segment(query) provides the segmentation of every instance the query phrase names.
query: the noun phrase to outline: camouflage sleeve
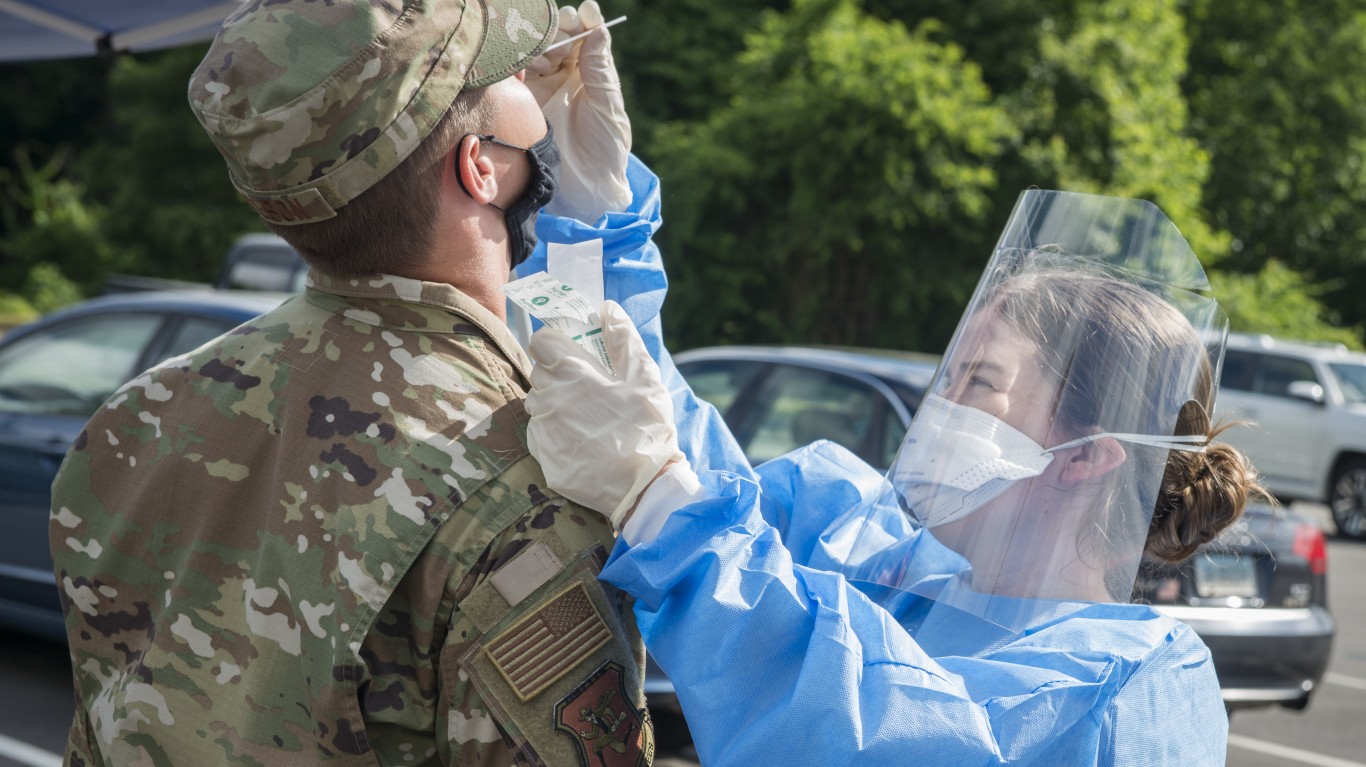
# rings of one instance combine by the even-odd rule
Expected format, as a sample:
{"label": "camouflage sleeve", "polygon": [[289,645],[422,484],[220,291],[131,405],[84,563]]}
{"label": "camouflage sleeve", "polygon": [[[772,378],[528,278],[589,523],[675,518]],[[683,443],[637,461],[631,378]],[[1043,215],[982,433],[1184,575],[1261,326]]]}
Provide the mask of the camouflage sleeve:
{"label": "camouflage sleeve", "polygon": [[91,767],[104,764],[102,757],[88,735],[89,731],[86,713],[78,704],[69,733],[63,761],[64,767]]}
{"label": "camouflage sleeve", "polygon": [[[91,727],[81,694],[82,683],[77,670],[73,667],[72,685],[75,692],[75,701],[73,717],[64,751],[63,762],[64,767],[91,767],[104,764],[103,757],[91,736]],[[67,461],[63,465],[58,481],[54,485],[54,497],[59,498],[63,481],[73,485],[89,484],[88,463]],[[72,617],[71,597],[67,591],[59,587],[57,591],[64,615],[69,625]],[[58,505],[53,505],[51,524],[65,524],[70,520],[58,511]],[[64,550],[59,548],[52,553],[59,574]],[[65,508],[61,511],[70,514]]]}
{"label": "camouflage sleeve", "polygon": [[[596,580],[614,538],[610,527],[601,516],[548,492],[538,465],[528,458],[504,474],[502,486],[529,501],[529,509],[495,536],[453,588],[454,605],[439,663],[440,708],[436,719],[438,749],[444,763],[456,765],[507,764],[510,752],[515,763],[555,767],[594,764],[649,765],[653,757],[653,734],[643,695],[644,650],[621,592]],[[477,496],[466,503],[489,502]]]}

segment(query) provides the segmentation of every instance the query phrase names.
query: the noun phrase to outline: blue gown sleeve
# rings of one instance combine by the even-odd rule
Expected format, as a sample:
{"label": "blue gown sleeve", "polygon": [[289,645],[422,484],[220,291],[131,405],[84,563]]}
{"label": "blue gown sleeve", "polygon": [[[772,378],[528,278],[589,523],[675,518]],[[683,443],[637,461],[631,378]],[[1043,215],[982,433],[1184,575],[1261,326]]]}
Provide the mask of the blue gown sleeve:
{"label": "blue gown sleeve", "polygon": [[607,213],[592,225],[542,212],[537,225],[538,246],[532,256],[516,269],[519,277],[547,270],[546,243],[576,243],[594,239],[603,239],[604,297],[621,304],[638,328],[650,354],[660,366],[663,382],[671,392],[680,446],[695,470],[723,469],[753,479],[753,472],[743,453],[718,412],[710,404],[696,397],[677,369],[663,342],[660,314],[668,284],[661,253],[652,238],[662,224],[659,180],[645,164],[633,155],[628,160],[627,177],[633,196],[627,211]]}

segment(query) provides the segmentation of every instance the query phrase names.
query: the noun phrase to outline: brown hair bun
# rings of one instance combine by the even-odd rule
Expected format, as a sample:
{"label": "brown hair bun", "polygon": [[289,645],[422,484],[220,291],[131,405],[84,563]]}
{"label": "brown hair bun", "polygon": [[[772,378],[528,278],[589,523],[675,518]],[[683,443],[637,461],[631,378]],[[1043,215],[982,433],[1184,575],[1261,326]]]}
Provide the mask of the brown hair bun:
{"label": "brown hair bun", "polygon": [[1168,463],[1159,500],[1151,522],[1146,545],[1146,555],[1173,565],[1190,558],[1202,545],[1212,540],[1239,519],[1249,499],[1257,497],[1272,503],[1272,497],[1261,484],[1255,469],[1246,456],[1228,444],[1211,441],[1228,426],[1220,426],[1209,434],[1210,443],[1205,453],[1173,452]]}

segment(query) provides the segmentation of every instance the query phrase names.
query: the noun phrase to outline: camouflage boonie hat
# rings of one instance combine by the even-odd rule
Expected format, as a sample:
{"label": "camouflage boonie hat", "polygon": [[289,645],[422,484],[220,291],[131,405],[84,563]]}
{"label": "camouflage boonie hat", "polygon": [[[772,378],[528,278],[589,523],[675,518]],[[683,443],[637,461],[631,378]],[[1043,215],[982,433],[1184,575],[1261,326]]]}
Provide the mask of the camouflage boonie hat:
{"label": "camouflage boonie hat", "polygon": [[193,111],[228,163],[233,183],[265,221],[286,225],[310,223],[334,217],[337,210],[387,175],[425,139],[461,91],[486,86],[517,73],[545,49],[558,25],[555,0],[252,0],[228,18],[190,81],[189,100]]}

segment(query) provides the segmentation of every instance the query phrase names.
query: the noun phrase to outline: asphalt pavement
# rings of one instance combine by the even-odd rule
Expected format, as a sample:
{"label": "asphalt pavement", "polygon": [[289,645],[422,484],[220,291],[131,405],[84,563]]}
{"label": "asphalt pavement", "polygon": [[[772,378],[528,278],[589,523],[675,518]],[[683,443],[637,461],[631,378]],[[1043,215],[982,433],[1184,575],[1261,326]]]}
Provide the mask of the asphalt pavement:
{"label": "asphalt pavement", "polygon": [[[1227,767],[1366,767],[1366,543],[1329,540],[1329,601],[1339,629],[1328,673],[1307,711],[1297,712],[1278,708],[1236,712],[1232,718]],[[0,631],[0,767],[58,767],[71,711],[70,674],[65,648],[48,642]],[[659,754],[657,767],[697,767],[696,756],[686,749]],[[1296,507],[1319,517],[1331,529],[1323,507]]]}

